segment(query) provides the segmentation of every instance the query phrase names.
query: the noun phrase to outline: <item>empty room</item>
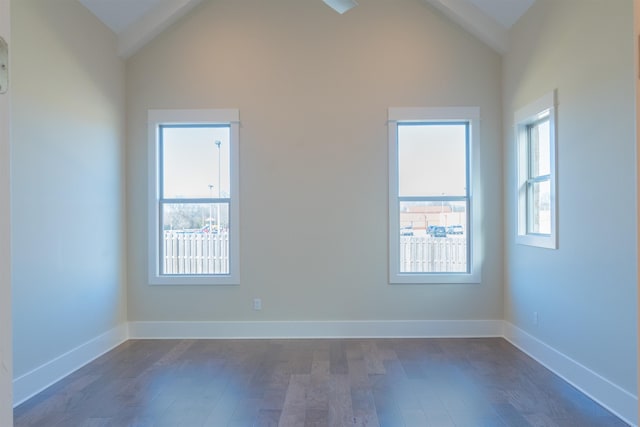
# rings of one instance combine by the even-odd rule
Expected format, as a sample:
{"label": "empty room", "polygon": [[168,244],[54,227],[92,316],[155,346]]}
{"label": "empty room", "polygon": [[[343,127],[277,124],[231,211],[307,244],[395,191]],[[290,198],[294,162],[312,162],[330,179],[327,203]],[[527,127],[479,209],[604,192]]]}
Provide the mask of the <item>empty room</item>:
{"label": "empty room", "polygon": [[638,426],[638,164],[637,159],[638,9],[634,0],[7,0],[0,1],[0,426],[465,426]]}

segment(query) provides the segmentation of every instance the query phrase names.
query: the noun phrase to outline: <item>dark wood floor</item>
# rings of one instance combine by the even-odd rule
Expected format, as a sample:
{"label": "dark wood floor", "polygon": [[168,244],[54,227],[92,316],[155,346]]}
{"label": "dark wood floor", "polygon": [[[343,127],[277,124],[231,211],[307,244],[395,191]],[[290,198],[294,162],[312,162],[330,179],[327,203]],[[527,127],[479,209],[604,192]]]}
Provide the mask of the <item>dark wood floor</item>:
{"label": "dark wood floor", "polygon": [[293,340],[130,340],[15,409],[15,426],[58,426],[62,427],[141,426],[197,427],[202,426],[437,426],[524,426],[622,426],[627,425],[502,339],[487,339]]}

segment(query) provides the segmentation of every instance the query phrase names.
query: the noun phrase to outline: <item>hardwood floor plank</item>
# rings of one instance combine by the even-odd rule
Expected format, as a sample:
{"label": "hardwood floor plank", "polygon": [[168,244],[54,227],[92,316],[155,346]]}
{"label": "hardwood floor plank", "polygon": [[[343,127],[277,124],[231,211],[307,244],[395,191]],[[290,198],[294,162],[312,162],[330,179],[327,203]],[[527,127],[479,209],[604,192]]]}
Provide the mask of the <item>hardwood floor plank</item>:
{"label": "hardwood floor plank", "polygon": [[[329,406],[329,390],[330,370],[329,351],[328,350],[314,350],[311,370],[309,387],[306,393],[305,402],[306,409],[311,415],[308,414],[306,423],[318,423],[317,419],[321,413],[328,417]],[[329,422],[326,417],[325,425]]]}
{"label": "hardwood floor plank", "polygon": [[252,426],[258,418],[260,410],[260,399],[253,397],[247,397],[246,399],[241,399],[235,409],[235,411],[228,423],[226,427],[241,427]]}
{"label": "hardwood floor plank", "polygon": [[349,426],[353,425],[353,413],[349,378],[347,374],[331,374],[329,381],[329,426],[334,427],[345,426]]}
{"label": "hardwood floor plank", "polygon": [[419,409],[413,409],[411,410],[401,410],[402,420],[403,418],[404,425],[409,426],[427,426],[428,422],[426,417],[423,411]]}
{"label": "hardwood floor plank", "polygon": [[217,400],[210,410],[208,415],[200,425],[207,427],[213,427],[226,426],[231,420],[236,410],[236,408],[240,402],[240,395],[229,386],[224,391],[219,400]]}
{"label": "hardwood floor plank", "polygon": [[315,426],[500,427],[619,427],[627,424],[501,338],[482,339],[216,340],[131,340],[102,356],[14,409],[15,427],[133,427],[176,427]]}
{"label": "hardwood floor plank", "polygon": [[339,340],[333,340],[330,344],[330,374],[347,374],[348,370],[347,363],[345,347],[345,341]]}
{"label": "hardwood floor plank", "polygon": [[423,382],[415,390],[416,396],[419,401],[421,407],[427,421],[427,425],[446,427],[456,427],[447,409],[439,397],[436,389],[427,382]]}
{"label": "hardwood floor plank", "polygon": [[367,370],[367,374],[379,374],[381,375],[386,373],[383,362],[384,360],[384,353],[379,349],[376,341],[372,340],[364,340],[361,344]]}
{"label": "hardwood floor plank", "polygon": [[372,390],[378,420],[381,427],[401,427],[405,426],[404,419],[396,401],[396,399],[392,392],[389,388],[379,387]]}
{"label": "hardwood floor plank", "polygon": [[517,411],[512,405],[508,404],[499,404],[494,406],[494,408],[498,414],[507,425],[512,426],[512,425],[516,426],[529,427],[531,426],[528,421],[524,418],[522,414]]}
{"label": "hardwood floor plank", "polygon": [[255,427],[277,427],[281,416],[281,410],[259,410],[257,418],[254,424]]}
{"label": "hardwood floor plank", "polygon": [[329,413],[328,409],[324,410],[320,409],[311,409],[307,408],[305,414],[305,418],[304,427],[324,427],[329,425]]}
{"label": "hardwood floor plank", "polygon": [[366,363],[364,359],[348,359],[347,363],[349,380],[350,386],[353,389],[357,389],[362,388],[366,389],[370,388],[369,374],[367,374]]}
{"label": "hardwood floor plank", "polygon": [[306,391],[310,384],[310,374],[295,374],[291,376],[289,387],[288,387],[283,410],[280,419],[279,426],[284,427],[289,427],[304,426],[306,415]]}
{"label": "hardwood floor plank", "polygon": [[276,387],[278,388],[267,388],[264,390],[263,397],[260,403],[260,409],[267,411],[276,411],[281,412],[284,407],[286,396],[287,391],[286,387],[284,388]]}
{"label": "hardwood floor plank", "polygon": [[380,424],[376,410],[375,402],[372,390],[369,386],[366,388],[352,388],[351,393],[352,408],[354,424],[360,426],[379,426]]}

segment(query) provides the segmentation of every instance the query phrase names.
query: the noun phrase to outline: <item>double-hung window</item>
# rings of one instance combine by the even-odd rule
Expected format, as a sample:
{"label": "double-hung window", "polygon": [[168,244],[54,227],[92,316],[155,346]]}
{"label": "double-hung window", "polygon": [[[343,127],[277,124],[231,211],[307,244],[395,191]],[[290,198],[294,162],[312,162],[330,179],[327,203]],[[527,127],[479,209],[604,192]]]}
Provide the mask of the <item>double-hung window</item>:
{"label": "double-hung window", "polygon": [[395,108],[389,110],[389,260],[390,283],[475,283],[481,281],[480,265],[477,190],[479,119],[479,108]]}
{"label": "double-hung window", "polygon": [[520,110],[515,113],[515,117],[517,164],[517,189],[518,215],[516,241],[521,244],[553,249],[557,247],[556,216],[555,107],[555,96],[552,92]]}
{"label": "double-hung window", "polygon": [[151,284],[239,284],[239,263],[238,134],[238,110],[150,110],[149,115],[150,190],[149,201],[149,280]]}

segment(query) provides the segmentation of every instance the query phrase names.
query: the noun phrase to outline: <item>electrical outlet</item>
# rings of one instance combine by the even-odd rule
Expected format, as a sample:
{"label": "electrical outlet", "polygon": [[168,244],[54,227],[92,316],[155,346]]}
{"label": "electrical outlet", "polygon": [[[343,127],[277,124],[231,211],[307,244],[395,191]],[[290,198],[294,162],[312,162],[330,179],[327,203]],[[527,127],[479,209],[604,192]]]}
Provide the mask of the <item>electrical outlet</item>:
{"label": "electrical outlet", "polygon": [[253,309],[257,311],[263,310],[262,309],[262,300],[259,298],[254,298],[253,301]]}
{"label": "electrical outlet", "polygon": [[533,311],[533,323],[536,327],[537,326],[539,322],[539,318],[538,313],[536,310],[534,313]]}

